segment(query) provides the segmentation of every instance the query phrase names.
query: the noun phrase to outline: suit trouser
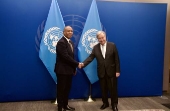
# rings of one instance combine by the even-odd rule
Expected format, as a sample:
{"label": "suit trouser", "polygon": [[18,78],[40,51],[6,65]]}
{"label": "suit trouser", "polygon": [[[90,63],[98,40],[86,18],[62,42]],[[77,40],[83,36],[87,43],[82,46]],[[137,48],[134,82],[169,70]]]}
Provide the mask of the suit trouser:
{"label": "suit trouser", "polygon": [[108,77],[106,73],[105,76],[103,78],[99,78],[101,88],[102,94],[102,99],[103,103],[108,104],[109,103],[108,100],[108,91],[110,94],[111,99],[111,103],[112,107],[114,104],[118,104],[118,100],[117,89],[117,78],[115,77]]}
{"label": "suit trouser", "polygon": [[68,105],[68,101],[69,93],[71,88],[72,80],[72,75],[67,75],[57,74],[57,99],[58,107],[62,107],[60,108],[65,107]]}

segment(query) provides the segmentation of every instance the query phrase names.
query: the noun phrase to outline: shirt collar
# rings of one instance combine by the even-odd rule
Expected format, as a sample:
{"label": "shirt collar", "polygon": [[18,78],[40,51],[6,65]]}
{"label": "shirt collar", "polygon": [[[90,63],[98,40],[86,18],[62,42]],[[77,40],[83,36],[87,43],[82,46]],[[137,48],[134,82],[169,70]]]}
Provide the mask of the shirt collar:
{"label": "shirt collar", "polygon": [[99,46],[106,46],[107,42],[107,40],[104,45],[99,44],[101,45]]}
{"label": "shirt collar", "polygon": [[64,36],[69,43],[70,39],[68,39],[68,38]]}

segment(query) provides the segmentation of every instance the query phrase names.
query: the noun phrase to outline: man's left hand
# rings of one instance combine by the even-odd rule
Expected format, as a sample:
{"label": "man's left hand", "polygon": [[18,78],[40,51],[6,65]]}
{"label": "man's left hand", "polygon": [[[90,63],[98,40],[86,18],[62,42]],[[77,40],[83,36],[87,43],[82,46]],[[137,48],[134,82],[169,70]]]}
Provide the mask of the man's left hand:
{"label": "man's left hand", "polygon": [[121,74],[117,72],[116,75],[116,77],[119,77],[120,75]]}

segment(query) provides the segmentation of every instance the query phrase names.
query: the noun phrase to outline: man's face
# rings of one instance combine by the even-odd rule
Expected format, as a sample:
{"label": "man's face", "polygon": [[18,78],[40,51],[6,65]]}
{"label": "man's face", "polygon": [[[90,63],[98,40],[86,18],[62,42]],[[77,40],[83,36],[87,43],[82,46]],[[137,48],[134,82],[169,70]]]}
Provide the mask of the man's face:
{"label": "man's face", "polygon": [[99,34],[97,38],[99,43],[102,45],[104,45],[106,42],[106,38],[105,34],[101,33],[102,34]]}
{"label": "man's face", "polygon": [[68,38],[69,40],[72,36],[73,34],[73,30],[70,26],[66,26],[68,27],[65,27],[64,32],[63,31],[64,36]]}

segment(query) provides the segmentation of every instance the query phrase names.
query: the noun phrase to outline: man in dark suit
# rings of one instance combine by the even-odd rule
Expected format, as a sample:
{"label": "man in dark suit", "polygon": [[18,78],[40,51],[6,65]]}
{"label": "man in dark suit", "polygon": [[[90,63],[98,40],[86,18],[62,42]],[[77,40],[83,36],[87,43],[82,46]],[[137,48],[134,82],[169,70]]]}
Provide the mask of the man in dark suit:
{"label": "man in dark suit", "polygon": [[55,67],[54,71],[55,71],[57,78],[57,97],[58,107],[58,111],[62,111],[64,109],[63,111],[69,110],[75,110],[75,108],[69,106],[68,103],[69,92],[70,92],[72,81],[72,76],[76,74],[76,67],[80,66],[80,64],[76,61],[74,59],[74,48],[73,44],[70,40],[73,34],[73,30],[72,27],[68,26],[67,25],[64,29],[63,33],[64,35],[58,42],[56,47],[56,51],[57,55]]}
{"label": "man in dark suit", "polygon": [[120,75],[120,66],[118,52],[116,47],[114,43],[106,41],[106,36],[105,32],[101,31],[98,31],[96,35],[99,42],[98,44],[94,46],[92,52],[86,60],[82,63],[82,67],[88,66],[87,65],[91,62],[92,62],[95,57],[97,61],[97,70],[100,84],[102,93],[102,98],[103,104],[100,109],[102,110],[108,107],[109,107],[108,96],[108,92],[110,93],[111,101],[111,103],[113,111],[118,111],[117,105],[118,103],[117,85],[117,77],[121,76]]}

